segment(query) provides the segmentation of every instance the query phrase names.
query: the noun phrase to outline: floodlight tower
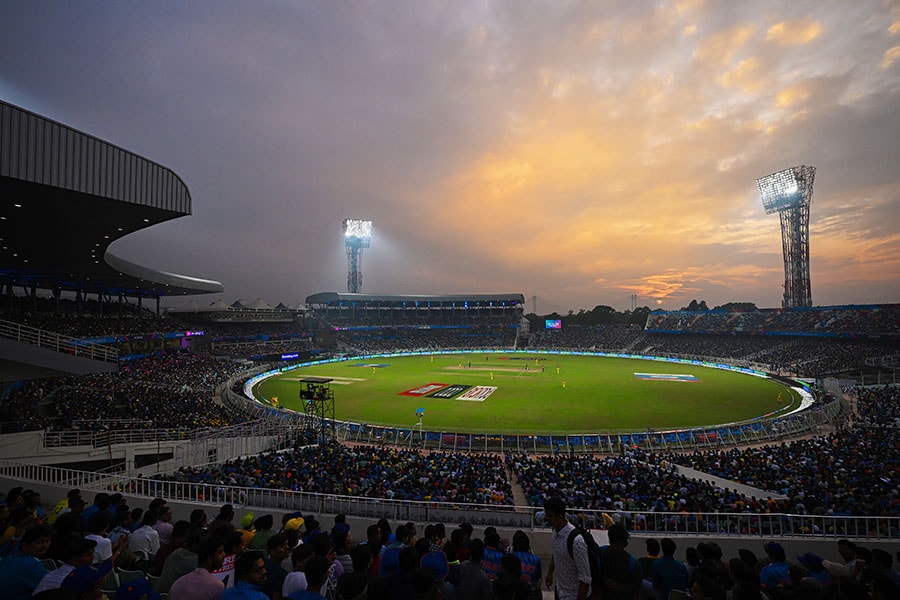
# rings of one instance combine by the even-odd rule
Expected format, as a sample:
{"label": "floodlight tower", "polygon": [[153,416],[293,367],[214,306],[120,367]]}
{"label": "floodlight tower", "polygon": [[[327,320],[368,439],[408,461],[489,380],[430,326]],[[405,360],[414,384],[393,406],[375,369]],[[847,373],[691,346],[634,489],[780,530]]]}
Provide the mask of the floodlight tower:
{"label": "floodlight tower", "polygon": [[783,307],[812,307],[809,264],[809,207],[811,202],[816,167],[802,165],[768,175],[757,180],[758,189],[766,214],[780,213],[785,277],[783,303]]}
{"label": "floodlight tower", "polygon": [[372,222],[367,220],[351,219],[344,219],[343,226],[348,262],[348,293],[359,293],[362,286],[361,262],[363,249],[370,247]]}

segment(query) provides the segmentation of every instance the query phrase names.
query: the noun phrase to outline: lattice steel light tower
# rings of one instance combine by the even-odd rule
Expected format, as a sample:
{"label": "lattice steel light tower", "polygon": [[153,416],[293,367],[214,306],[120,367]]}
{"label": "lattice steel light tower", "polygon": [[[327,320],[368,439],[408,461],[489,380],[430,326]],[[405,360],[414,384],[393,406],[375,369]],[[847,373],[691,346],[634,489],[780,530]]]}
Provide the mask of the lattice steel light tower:
{"label": "lattice steel light tower", "polygon": [[362,249],[370,247],[372,225],[372,221],[353,219],[344,219],[343,226],[348,262],[348,293],[359,293],[362,286],[362,274],[361,269]]}
{"label": "lattice steel light tower", "polygon": [[803,307],[812,306],[809,265],[809,207],[811,203],[816,167],[802,165],[768,175],[757,180],[760,195],[766,214],[779,213],[781,222],[785,277],[783,303],[783,307]]}

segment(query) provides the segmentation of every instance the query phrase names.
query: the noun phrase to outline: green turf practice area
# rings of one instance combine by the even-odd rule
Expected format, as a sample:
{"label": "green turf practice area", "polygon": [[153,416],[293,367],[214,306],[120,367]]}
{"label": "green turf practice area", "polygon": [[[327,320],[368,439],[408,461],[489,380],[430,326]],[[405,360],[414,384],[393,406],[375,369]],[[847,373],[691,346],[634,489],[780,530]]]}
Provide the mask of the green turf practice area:
{"label": "green turf practice area", "polygon": [[801,398],[786,385],[770,379],[698,365],[647,360],[563,354],[501,354],[467,353],[368,358],[303,366],[263,380],[252,389],[255,397],[268,405],[275,396],[280,407],[301,411],[305,408],[299,397],[300,380],[309,377],[330,378],[335,400],[335,416],[338,420],[377,425],[412,427],[418,422],[416,411],[424,408],[423,428],[430,431],[518,433],[585,433],[589,432],[667,430],[736,422],[790,410],[798,406]]}

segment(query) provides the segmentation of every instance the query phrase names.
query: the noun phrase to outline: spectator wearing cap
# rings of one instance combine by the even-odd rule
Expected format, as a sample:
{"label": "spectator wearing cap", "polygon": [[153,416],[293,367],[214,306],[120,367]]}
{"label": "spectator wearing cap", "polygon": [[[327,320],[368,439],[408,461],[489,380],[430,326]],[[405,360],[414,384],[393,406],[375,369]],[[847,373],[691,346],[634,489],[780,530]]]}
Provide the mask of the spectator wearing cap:
{"label": "spectator wearing cap", "polygon": [[760,581],[761,585],[764,590],[770,590],[779,587],[785,587],[789,586],[791,582],[790,571],[790,565],[787,561],[784,549],[778,542],[770,541],[764,545],[764,550],[769,560],[769,564],[762,568],[760,572]]}
{"label": "spectator wearing cap", "polygon": [[68,537],[65,547],[65,563],[57,569],[50,571],[42,578],[33,592],[33,595],[45,590],[60,588],[63,581],[67,575],[78,567],[90,565],[93,561],[96,542],[82,537],[72,532]]}
{"label": "spectator wearing cap", "polygon": [[455,596],[456,588],[446,580],[449,574],[449,564],[446,555],[442,550],[426,552],[420,559],[420,568],[428,570],[432,573],[434,586],[440,593],[442,598],[451,598]]}
{"label": "spectator wearing cap", "polygon": [[253,511],[249,511],[241,517],[240,528],[237,530],[240,534],[242,538],[242,547],[247,549],[256,533],[254,526],[255,517]]}
{"label": "spectator wearing cap", "polygon": [[273,530],[274,518],[270,513],[256,518],[254,522],[254,527],[256,532],[250,542],[248,548],[252,550],[260,550],[265,551],[267,548],[267,543],[270,537],[276,534]]}
{"label": "spectator wearing cap", "polygon": [[70,502],[72,498],[81,498],[81,492],[79,488],[76,488],[69,490],[64,498],[59,501],[50,512],[48,516],[47,523],[53,525],[58,517],[66,512],[69,512],[70,508]]}
{"label": "spectator wearing cap", "polygon": [[103,584],[106,580],[113,566],[111,560],[94,565],[89,565],[79,566],[68,574],[60,585],[60,589],[73,595],[78,600],[94,600],[100,596],[100,590]]}
{"label": "spectator wearing cap", "polygon": [[0,562],[0,587],[4,600],[27,600],[48,571],[39,560],[47,553],[54,530],[49,525],[41,524],[25,530],[19,542],[18,548]]}
{"label": "spectator wearing cap", "polygon": [[831,576],[828,571],[824,566],[823,562],[823,558],[811,552],[796,556],[799,564],[806,568],[810,577],[816,580],[821,584],[823,588],[828,587],[832,584]]}
{"label": "spectator wearing cap", "polygon": [[169,600],[218,600],[225,590],[224,582],[211,573],[222,567],[225,555],[223,538],[212,536],[202,540],[197,547],[197,567],[193,570],[174,581],[169,590]]}
{"label": "spectator wearing cap", "polygon": [[220,597],[220,600],[269,600],[263,591],[267,578],[264,556],[260,551],[247,551],[240,555],[235,562],[235,573],[236,583],[234,587],[227,588]]}

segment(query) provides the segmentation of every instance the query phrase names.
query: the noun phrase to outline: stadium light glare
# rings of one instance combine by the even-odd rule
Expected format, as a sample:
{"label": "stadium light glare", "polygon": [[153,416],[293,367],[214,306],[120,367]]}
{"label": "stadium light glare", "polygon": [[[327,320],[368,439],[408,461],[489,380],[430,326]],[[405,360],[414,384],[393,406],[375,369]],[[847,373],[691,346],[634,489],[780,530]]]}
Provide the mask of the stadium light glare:
{"label": "stadium light glare", "polygon": [[[770,214],[798,206],[806,200],[807,204],[811,199],[811,192],[808,196],[802,193],[803,184],[807,176],[811,182],[815,172],[814,167],[795,167],[771,174],[756,181],[766,214]],[[807,175],[806,169],[812,169],[812,176]]]}
{"label": "stadium light glare", "polygon": [[350,219],[344,219],[343,224],[344,236],[349,240],[356,239],[365,244],[360,247],[369,247],[372,229],[372,221],[368,220]]}
{"label": "stadium light glare", "polygon": [[360,293],[362,285],[362,277],[361,266],[362,252],[364,248],[369,248],[371,243],[372,221],[356,219],[344,219],[343,226],[348,262],[348,293]]}

